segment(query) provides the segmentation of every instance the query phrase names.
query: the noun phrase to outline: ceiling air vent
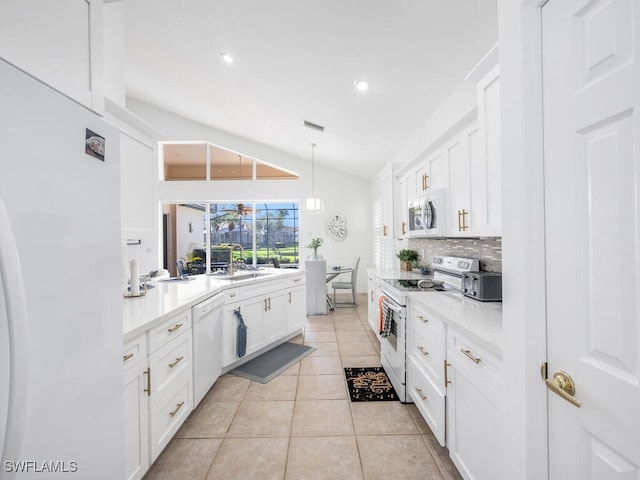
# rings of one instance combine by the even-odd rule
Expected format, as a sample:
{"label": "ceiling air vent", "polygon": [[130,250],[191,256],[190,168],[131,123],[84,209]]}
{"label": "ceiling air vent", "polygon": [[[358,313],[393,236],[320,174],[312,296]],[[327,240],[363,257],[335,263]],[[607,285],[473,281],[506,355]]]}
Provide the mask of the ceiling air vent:
{"label": "ceiling air vent", "polygon": [[324,127],[308,121],[304,120],[304,126],[311,129],[315,130],[322,133],[323,131],[324,133]]}

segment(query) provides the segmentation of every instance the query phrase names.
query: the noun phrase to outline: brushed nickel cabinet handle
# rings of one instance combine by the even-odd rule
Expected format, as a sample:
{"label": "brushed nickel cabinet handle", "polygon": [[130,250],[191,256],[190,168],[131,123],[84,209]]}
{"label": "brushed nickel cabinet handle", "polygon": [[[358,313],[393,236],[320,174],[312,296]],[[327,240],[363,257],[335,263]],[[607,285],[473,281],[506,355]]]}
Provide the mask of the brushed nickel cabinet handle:
{"label": "brushed nickel cabinet handle", "polygon": [[445,388],[446,388],[448,384],[453,383],[449,380],[448,375],[448,366],[450,366],[452,365],[445,360],[447,359],[444,359],[444,383]]}
{"label": "brushed nickel cabinet handle", "polygon": [[421,346],[417,346],[417,349],[425,356],[426,356],[430,353],[428,352]]}
{"label": "brushed nickel cabinet handle", "polygon": [[423,392],[421,388],[415,387],[415,389],[423,401],[426,400],[427,400],[427,396],[423,394]]}
{"label": "brushed nickel cabinet handle", "polygon": [[428,323],[429,320],[421,315],[417,315],[417,317],[420,321],[424,323]]}
{"label": "brushed nickel cabinet handle", "polygon": [[181,409],[185,402],[183,401],[176,405],[177,408],[172,412],[169,413],[170,418],[171,417],[174,417],[180,409]]}
{"label": "brushed nickel cabinet handle", "polygon": [[128,354],[123,356],[123,361],[125,362],[132,358],[135,355],[132,353]]}
{"label": "brushed nickel cabinet handle", "polygon": [[143,372],[147,377],[147,385],[145,389],[142,391],[147,393],[147,397],[151,395],[151,374],[150,367],[149,367]]}

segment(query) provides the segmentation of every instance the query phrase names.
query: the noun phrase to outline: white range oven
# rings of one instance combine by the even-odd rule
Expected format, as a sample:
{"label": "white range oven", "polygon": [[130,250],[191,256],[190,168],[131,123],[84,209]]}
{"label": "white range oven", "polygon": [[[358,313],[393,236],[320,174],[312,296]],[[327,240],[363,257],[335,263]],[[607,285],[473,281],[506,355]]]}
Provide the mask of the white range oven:
{"label": "white range oven", "polygon": [[479,261],[474,259],[446,256],[435,256],[432,263],[434,272],[433,277],[427,277],[408,279],[383,279],[380,285],[382,296],[380,304],[381,332],[381,363],[402,403],[413,403],[406,389],[407,337],[407,301],[408,293],[421,292],[427,294],[434,294],[445,291],[461,291],[462,272],[479,271]]}

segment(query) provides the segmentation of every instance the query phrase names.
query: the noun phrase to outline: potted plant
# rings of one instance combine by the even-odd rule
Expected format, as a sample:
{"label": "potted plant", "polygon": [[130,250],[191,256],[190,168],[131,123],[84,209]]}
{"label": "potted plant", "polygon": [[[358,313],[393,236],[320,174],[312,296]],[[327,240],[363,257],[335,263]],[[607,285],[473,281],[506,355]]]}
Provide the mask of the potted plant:
{"label": "potted plant", "polygon": [[401,249],[397,254],[397,256],[400,260],[400,264],[401,270],[410,271],[412,270],[412,264],[418,260],[419,256],[417,251],[409,249]]}
{"label": "potted plant", "polygon": [[319,260],[323,258],[317,253],[318,249],[322,244],[324,239],[317,237],[313,238],[312,238],[310,242],[305,247],[313,250],[313,254],[308,258],[311,260]]}

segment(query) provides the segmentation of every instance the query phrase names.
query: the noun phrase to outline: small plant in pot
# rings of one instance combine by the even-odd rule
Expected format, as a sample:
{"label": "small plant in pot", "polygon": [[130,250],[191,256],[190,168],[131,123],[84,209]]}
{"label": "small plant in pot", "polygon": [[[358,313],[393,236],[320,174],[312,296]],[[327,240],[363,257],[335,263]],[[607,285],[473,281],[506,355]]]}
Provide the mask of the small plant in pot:
{"label": "small plant in pot", "polygon": [[401,270],[410,271],[412,270],[412,265],[418,260],[419,256],[417,251],[409,249],[401,249],[397,254],[397,256],[400,260],[400,264]]}
{"label": "small plant in pot", "polygon": [[312,238],[310,242],[305,247],[313,250],[313,254],[308,258],[311,260],[319,260],[323,258],[317,253],[318,249],[322,244],[324,239],[317,237],[316,238]]}

